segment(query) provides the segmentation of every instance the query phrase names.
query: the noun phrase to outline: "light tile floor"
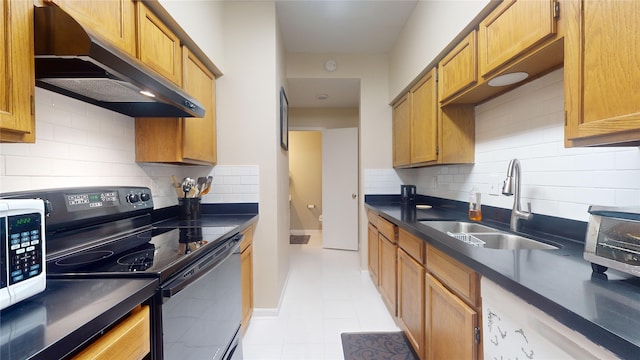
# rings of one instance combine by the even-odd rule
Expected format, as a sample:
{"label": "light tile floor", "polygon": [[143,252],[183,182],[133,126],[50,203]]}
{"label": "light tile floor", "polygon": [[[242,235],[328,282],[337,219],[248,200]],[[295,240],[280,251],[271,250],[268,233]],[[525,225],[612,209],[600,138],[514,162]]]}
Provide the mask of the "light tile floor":
{"label": "light tile floor", "polygon": [[243,352],[245,360],[317,359],[342,360],[343,356],[340,336],[342,332],[375,331],[399,331],[383,302],[368,273],[360,271],[358,252],[326,249],[321,247],[322,239],[321,234],[313,234],[308,245],[291,245],[289,277],[283,297],[279,315],[270,317],[253,317],[243,339]]}

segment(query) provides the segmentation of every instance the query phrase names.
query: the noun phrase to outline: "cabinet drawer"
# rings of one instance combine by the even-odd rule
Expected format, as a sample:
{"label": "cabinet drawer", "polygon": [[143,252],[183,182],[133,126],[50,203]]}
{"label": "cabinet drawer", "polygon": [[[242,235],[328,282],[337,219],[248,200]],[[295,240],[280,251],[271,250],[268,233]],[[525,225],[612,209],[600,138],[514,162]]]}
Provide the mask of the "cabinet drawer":
{"label": "cabinet drawer", "polygon": [[386,220],[380,217],[378,217],[377,226],[379,233],[386,237],[391,243],[396,244],[397,242],[397,227],[393,224]]}
{"label": "cabinet drawer", "polygon": [[555,13],[556,0],[539,0],[535,1],[521,0],[510,0],[504,2],[500,5],[479,24],[478,37],[478,53],[480,74],[484,77],[513,59],[529,50],[544,40],[556,34],[556,22]]}
{"label": "cabinet drawer", "polygon": [[243,231],[242,233],[244,236],[240,246],[241,252],[244,252],[251,244],[252,246],[253,236],[253,226],[251,226]]}
{"label": "cabinet drawer", "polygon": [[374,226],[377,227],[378,219],[378,215],[372,211],[371,210],[367,210],[367,212],[368,222]]}
{"label": "cabinet drawer", "polygon": [[90,359],[94,360],[99,359],[116,359],[131,360],[144,358],[150,351],[150,324],[149,305],[137,308],[133,311],[130,316],[121,322],[82,351],[73,359]]}
{"label": "cabinet drawer", "polygon": [[425,256],[425,250],[426,243],[421,239],[409,233],[403,229],[399,229],[398,242],[399,246],[408,254],[421,264],[424,264]]}
{"label": "cabinet drawer", "polygon": [[440,102],[444,102],[451,97],[475,84],[478,78],[477,71],[477,52],[476,48],[477,34],[474,30],[443,58],[438,65],[439,71],[439,96]]}
{"label": "cabinet drawer", "polygon": [[479,275],[475,272],[432,246],[427,246],[426,265],[429,272],[441,281],[444,285],[470,305],[475,306],[479,306]]}

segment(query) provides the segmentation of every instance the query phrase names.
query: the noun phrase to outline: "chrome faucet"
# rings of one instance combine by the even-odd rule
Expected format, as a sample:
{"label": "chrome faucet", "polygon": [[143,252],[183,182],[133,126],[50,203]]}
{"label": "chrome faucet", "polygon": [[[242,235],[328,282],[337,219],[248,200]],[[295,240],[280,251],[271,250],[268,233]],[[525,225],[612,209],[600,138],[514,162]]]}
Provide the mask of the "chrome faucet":
{"label": "chrome faucet", "polygon": [[522,211],[520,199],[521,169],[519,159],[512,159],[508,166],[507,175],[502,188],[502,194],[509,196],[514,195],[514,200],[510,223],[510,229],[515,232],[519,231],[519,219],[529,220],[534,217],[532,212],[531,214],[531,202],[528,203],[528,211]]}

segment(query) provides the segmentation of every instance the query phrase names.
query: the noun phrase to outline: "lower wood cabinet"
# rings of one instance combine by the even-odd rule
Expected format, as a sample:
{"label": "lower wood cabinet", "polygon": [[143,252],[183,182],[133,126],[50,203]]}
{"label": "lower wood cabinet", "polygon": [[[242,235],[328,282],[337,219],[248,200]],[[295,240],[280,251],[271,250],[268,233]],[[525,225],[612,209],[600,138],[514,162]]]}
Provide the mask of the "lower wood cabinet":
{"label": "lower wood cabinet", "polygon": [[150,352],[150,319],[149,306],[145,305],[134,309],[129,316],[99,338],[72,359],[86,360],[85,359],[97,360],[104,359],[140,360],[148,356]]}
{"label": "lower wood cabinet", "polygon": [[398,249],[398,321],[418,356],[422,359],[424,358],[425,303],[425,275],[424,266],[418,262],[402,249]]}
{"label": "lower wood cabinet", "polygon": [[379,235],[379,254],[380,258],[379,273],[379,290],[383,300],[390,312],[395,317],[397,313],[397,244],[384,236],[381,232]]}
{"label": "lower wood cabinet", "polygon": [[379,233],[376,227],[370,222],[368,224],[368,265],[369,273],[375,285],[378,287],[379,283]]}
{"label": "lower wood cabinet", "polygon": [[243,335],[246,331],[249,322],[251,318],[254,306],[253,297],[253,262],[252,255],[253,247],[252,249],[253,237],[253,226],[243,231],[244,238],[241,244],[241,267],[242,315],[242,322],[241,324]]}
{"label": "lower wood cabinet", "polygon": [[426,334],[425,339],[426,359],[463,359],[474,360],[478,358],[479,343],[476,339],[476,334],[479,330],[478,319],[478,313],[453,293],[448,290],[443,284],[430,274],[426,274],[425,287],[426,291],[425,312],[425,324]]}

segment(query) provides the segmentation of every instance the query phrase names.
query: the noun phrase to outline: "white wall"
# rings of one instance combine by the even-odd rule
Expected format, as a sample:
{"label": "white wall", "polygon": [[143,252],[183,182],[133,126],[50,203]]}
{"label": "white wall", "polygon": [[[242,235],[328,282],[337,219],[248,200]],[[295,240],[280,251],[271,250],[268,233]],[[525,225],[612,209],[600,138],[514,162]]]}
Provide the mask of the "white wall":
{"label": "white wall", "polygon": [[337,128],[358,127],[359,121],[359,108],[289,108],[289,126],[290,130],[316,130],[332,128]]}
{"label": "white wall", "polygon": [[282,82],[280,75],[281,60],[274,1],[225,1],[223,21],[225,63],[223,76],[217,80],[218,159],[220,165],[246,165],[259,164],[260,219],[254,234],[254,285],[255,307],[265,309],[274,309],[278,307],[289,266],[288,251],[288,189],[283,190],[284,186],[288,187],[288,168],[287,153],[281,150],[279,138],[279,89]]}
{"label": "white wall", "polygon": [[389,56],[389,102],[394,98],[418,76],[426,67],[471,21],[489,2],[488,0],[423,0],[418,2],[414,11],[406,24]]}
{"label": "white wall", "polygon": [[640,206],[640,147],[574,148],[564,148],[564,113],[563,70],[560,69],[497,98],[476,107],[476,160],[474,165],[453,165],[416,169],[398,170],[395,177],[388,169],[367,169],[365,182],[368,194],[385,193],[399,194],[399,183],[412,183],[417,185],[418,193],[468,202],[468,193],[474,186],[481,191],[483,204],[510,209],[514,198],[500,195],[490,195],[492,185],[498,190],[506,175],[509,159],[519,158],[522,168],[522,198],[524,203],[531,202],[533,212],[548,215],[584,221],[588,220],[588,205],[623,206]]}

